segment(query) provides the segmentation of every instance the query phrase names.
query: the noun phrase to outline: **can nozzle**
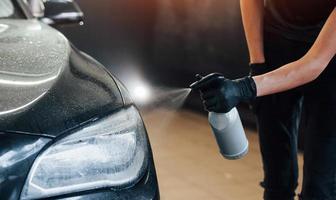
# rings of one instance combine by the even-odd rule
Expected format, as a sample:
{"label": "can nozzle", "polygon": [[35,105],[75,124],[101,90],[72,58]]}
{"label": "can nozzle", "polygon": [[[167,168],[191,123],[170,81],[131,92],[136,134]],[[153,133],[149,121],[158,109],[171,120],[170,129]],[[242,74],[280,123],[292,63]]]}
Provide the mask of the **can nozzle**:
{"label": "can nozzle", "polygon": [[222,74],[218,73],[212,73],[210,74],[209,74],[205,76],[201,76],[200,74],[196,74],[195,76],[198,80],[190,85],[189,87],[194,90],[196,89],[196,90],[201,88],[205,86],[210,83],[212,83],[210,82],[216,79],[223,78],[225,77]]}
{"label": "can nozzle", "polygon": [[193,82],[189,87],[192,89],[194,89],[194,88],[203,78],[203,76],[199,74],[196,74],[195,76],[197,80],[198,81]]}

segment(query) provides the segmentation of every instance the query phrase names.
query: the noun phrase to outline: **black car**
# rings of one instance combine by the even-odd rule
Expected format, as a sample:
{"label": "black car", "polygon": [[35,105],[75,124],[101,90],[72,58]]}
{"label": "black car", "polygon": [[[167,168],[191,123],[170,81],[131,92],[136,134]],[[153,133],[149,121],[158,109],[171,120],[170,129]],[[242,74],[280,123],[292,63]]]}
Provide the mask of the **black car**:
{"label": "black car", "polygon": [[138,199],[159,199],[159,192],[152,154],[146,131],[140,115],[124,86],[97,61],[77,49],[59,32],[50,26],[65,23],[80,23],[83,15],[74,2],[67,0],[0,0],[0,199]]}

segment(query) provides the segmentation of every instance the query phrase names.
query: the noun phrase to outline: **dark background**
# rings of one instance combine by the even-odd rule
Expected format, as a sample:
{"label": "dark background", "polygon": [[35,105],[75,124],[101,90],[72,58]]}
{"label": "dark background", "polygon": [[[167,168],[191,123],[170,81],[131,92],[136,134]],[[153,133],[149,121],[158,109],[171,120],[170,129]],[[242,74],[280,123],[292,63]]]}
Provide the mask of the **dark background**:
{"label": "dark background", "polygon": [[[76,0],[84,14],[84,26],[68,26],[56,27],[76,46],[96,59],[104,65],[127,86],[131,87],[135,79],[144,80],[154,86],[162,86],[176,88],[182,88],[186,87],[195,80],[194,75],[199,73],[204,75],[213,72],[220,72],[229,78],[236,78],[247,75],[249,71],[248,64],[248,52],[243,30],[239,1],[225,0],[94,0]],[[242,104],[238,107],[240,115],[245,126],[256,129],[255,118],[247,104]],[[185,108],[206,114],[200,101],[198,94],[191,93],[185,104]],[[300,132],[299,148],[303,149],[303,128]]]}
{"label": "dark background", "polygon": [[[213,72],[220,72],[229,78],[236,78],[248,74],[248,54],[240,14],[239,1],[225,0],[94,0],[76,0],[85,15],[84,26],[70,26],[56,27],[61,31],[81,50],[92,56],[104,65],[127,86],[132,80],[140,77],[155,86],[178,87],[186,87],[195,80],[194,75],[199,73],[204,75]],[[194,94],[186,101],[186,107],[203,112],[198,95]],[[253,122],[253,117],[245,104],[239,109],[245,122]]]}

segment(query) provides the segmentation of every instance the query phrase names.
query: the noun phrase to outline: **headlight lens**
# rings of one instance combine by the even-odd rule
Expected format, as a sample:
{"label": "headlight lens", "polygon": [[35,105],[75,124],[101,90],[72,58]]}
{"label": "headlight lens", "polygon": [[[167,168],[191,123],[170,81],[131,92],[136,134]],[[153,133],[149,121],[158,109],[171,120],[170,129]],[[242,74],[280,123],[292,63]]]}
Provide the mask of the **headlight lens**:
{"label": "headlight lens", "polygon": [[51,146],[37,158],[30,172],[21,195],[21,199],[29,199],[42,198],[82,191],[96,188],[113,187],[119,187],[134,183],[140,178],[147,165],[147,155],[148,151],[147,140],[143,124],[140,116],[138,112],[134,107],[130,107],[106,118],[89,125],[74,133],[58,141]]}

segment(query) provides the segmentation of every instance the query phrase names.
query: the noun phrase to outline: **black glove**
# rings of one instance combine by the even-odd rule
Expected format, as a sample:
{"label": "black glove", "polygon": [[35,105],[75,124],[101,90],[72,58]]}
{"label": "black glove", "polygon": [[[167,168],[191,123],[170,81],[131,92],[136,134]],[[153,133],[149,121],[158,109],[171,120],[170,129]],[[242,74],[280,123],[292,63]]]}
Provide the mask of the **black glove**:
{"label": "black glove", "polygon": [[251,63],[250,65],[249,63],[250,71],[250,76],[254,76],[263,74],[268,72],[272,70],[270,69],[269,68],[266,63]]}
{"label": "black glove", "polygon": [[[255,76],[263,74],[273,70],[272,68],[265,63],[251,63],[249,64],[250,70],[250,76]],[[258,112],[260,105],[260,99],[256,98],[254,101],[250,102],[250,109],[256,114]]]}
{"label": "black glove", "polygon": [[200,80],[190,85],[193,90],[199,90],[206,110],[220,113],[224,113],[228,112],[240,102],[253,100],[256,96],[256,86],[254,80],[250,77],[245,77],[240,79],[234,80],[230,80],[225,78],[222,74],[217,73],[213,73],[204,77]]}

